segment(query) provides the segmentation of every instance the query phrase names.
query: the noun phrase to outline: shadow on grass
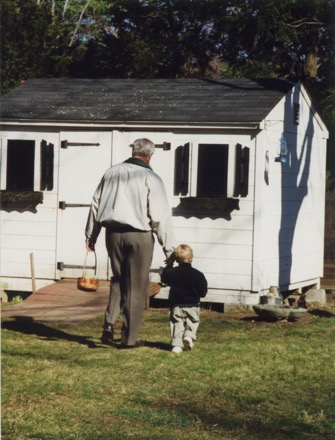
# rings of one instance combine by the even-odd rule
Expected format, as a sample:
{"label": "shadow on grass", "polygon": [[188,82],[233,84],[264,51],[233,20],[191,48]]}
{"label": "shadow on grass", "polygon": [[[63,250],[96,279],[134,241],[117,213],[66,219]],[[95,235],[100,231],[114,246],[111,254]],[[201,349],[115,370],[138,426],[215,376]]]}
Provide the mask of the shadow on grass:
{"label": "shadow on grass", "polygon": [[314,309],[316,310],[312,310],[308,312],[314,316],[322,317],[327,318],[335,318],[335,314],[325,310],[319,309]]}
{"label": "shadow on grass", "polygon": [[171,345],[166,343],[160,342],[153,342],[145,341],[145,347],[155,348],[160,350],[167,351],[171,351]]}
{"label": "shadow on grass", "polygon": [[100,344],[98,345],[88,337],[85,336],[73,335],[64,331],[53,328],[46,325],[40,322],[35,321],[33,317],[23,317],[19,316],[14,318],[16,320],[6,321],[2,321],[2,329],[5,329],[25,334],[29,334],[38,336],[41,339],[50,341],[63,339],[64,340],[81,344],[86,346],[89,348],[102,348]]}
{"label": "shadow on grass", "polygon": [[[50,341],[63,340],[76,343],[87,346],[89,348],[105,348],[108,346],[118,349],[122,348],[119,342],[122,342],[116,339],[111,344],[98,344],[91,340],[91,338],[86,336],[73,335],[62,330],[56,329],[48,326],[43,323],[35,321],[33,317],[26,317],[19,316],[12,318],[15,320],[3,321],[1,325],[2,329],[18,332],[24,334],[28,334],[35,335],[41,339]],[[160,350],[169,351],[171,348],[169,344],[158,342],[145,341],[145,347],[155,348]]]}
{"label": "shadow on grass", "polygon": [[[156,342],[144,341],[144,343],[143,347],[146,347],[153,348],[165,351],[169,351],[172,349],[171,348],[170,344],[160,342]],[[111,347],[117,349],[125,349],[125,347],[121,345],[121,340],[115,340],[115,339],[111,342],[110,342],[103,344],[103,345]],[[137,348],[135,347],[128,347],[128,349],[135,349]],[[138,350],[140,348],[138,347],[137,347]]]}

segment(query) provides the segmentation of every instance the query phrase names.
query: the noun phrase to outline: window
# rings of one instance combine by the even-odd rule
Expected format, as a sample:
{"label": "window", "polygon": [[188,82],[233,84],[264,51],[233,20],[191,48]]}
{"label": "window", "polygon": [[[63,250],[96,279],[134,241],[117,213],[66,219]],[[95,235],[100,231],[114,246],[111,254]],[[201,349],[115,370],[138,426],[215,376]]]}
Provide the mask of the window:
{"label": "window", "polygon": [[176,148],[175,157],[174,195],[187,197],[204,198],[223,199],[231,197],[246,197],[248,193],[249,167],[249,148],[238,144],[234,147],[227,144],[196,144],[192,145],[188,143],[184,145]]}
{"label": "window", "polygon": [[228,145],[214,144],[199,144],[198,155],[197,186],[197,197],[227,197],[227,185],[228,163]]}
{"label": "window", "polygon": [[35,149],[35,142],[28,140],[8,140],[7,159],[7,180],[6,188],[10,191],[33,191],[34,187],[34,171]]}

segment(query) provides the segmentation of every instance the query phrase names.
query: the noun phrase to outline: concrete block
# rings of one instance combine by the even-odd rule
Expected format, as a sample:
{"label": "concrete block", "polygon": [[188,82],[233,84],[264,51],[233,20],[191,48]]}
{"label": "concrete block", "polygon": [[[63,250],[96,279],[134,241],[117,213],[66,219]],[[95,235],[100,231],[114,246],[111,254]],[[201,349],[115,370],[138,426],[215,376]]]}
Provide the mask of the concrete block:
{"label": "concrete block", "polygon": [[305,299],[307,303],[311,303],[315,302],[320,303],[326,303],[326,290],[324,289],[311,289],[306,292],[306,297]]}
{"label": "concrete block", "polygon": [[6,292],[5,292],[3,288],[0,287],[0,294],[1,302],[8,302],[8,296]]}

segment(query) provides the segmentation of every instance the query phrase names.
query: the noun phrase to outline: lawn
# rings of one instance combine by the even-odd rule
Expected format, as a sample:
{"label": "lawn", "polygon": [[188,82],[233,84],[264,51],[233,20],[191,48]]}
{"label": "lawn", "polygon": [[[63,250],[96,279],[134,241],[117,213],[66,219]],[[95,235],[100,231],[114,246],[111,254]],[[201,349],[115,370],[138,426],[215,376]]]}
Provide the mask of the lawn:
{"label": "lawn", "polygon": [[83,324],[71,326],[25,320],[2,320],[2,440],[121,440],[125,439],[148,440],[198,440],[335,439],[335,308],[324,314],[315,310],[308,317],[297,322],[262,323],[248,312],[232,319],[228,315],[203,310],[195,350],[177,355],[170,352],[167,309],[152,309],[145,314],[140,336],[147,341],[147,347],[131,350],[120,350],[102,345],[99,340],[103,318],[100,316]]}

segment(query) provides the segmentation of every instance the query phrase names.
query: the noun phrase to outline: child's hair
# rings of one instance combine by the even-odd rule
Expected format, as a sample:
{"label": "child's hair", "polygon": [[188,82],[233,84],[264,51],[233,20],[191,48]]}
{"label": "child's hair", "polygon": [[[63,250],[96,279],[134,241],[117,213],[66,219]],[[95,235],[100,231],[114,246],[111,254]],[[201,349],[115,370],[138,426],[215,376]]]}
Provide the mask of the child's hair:
{"label": "child's hair", "polygon": [[193,260],[193,251],[191,247],[189,245],[185,244],[180,244],[174,251],[175,257],[177,262],[179,263],[183,262],[187,263],[191,263]]}

